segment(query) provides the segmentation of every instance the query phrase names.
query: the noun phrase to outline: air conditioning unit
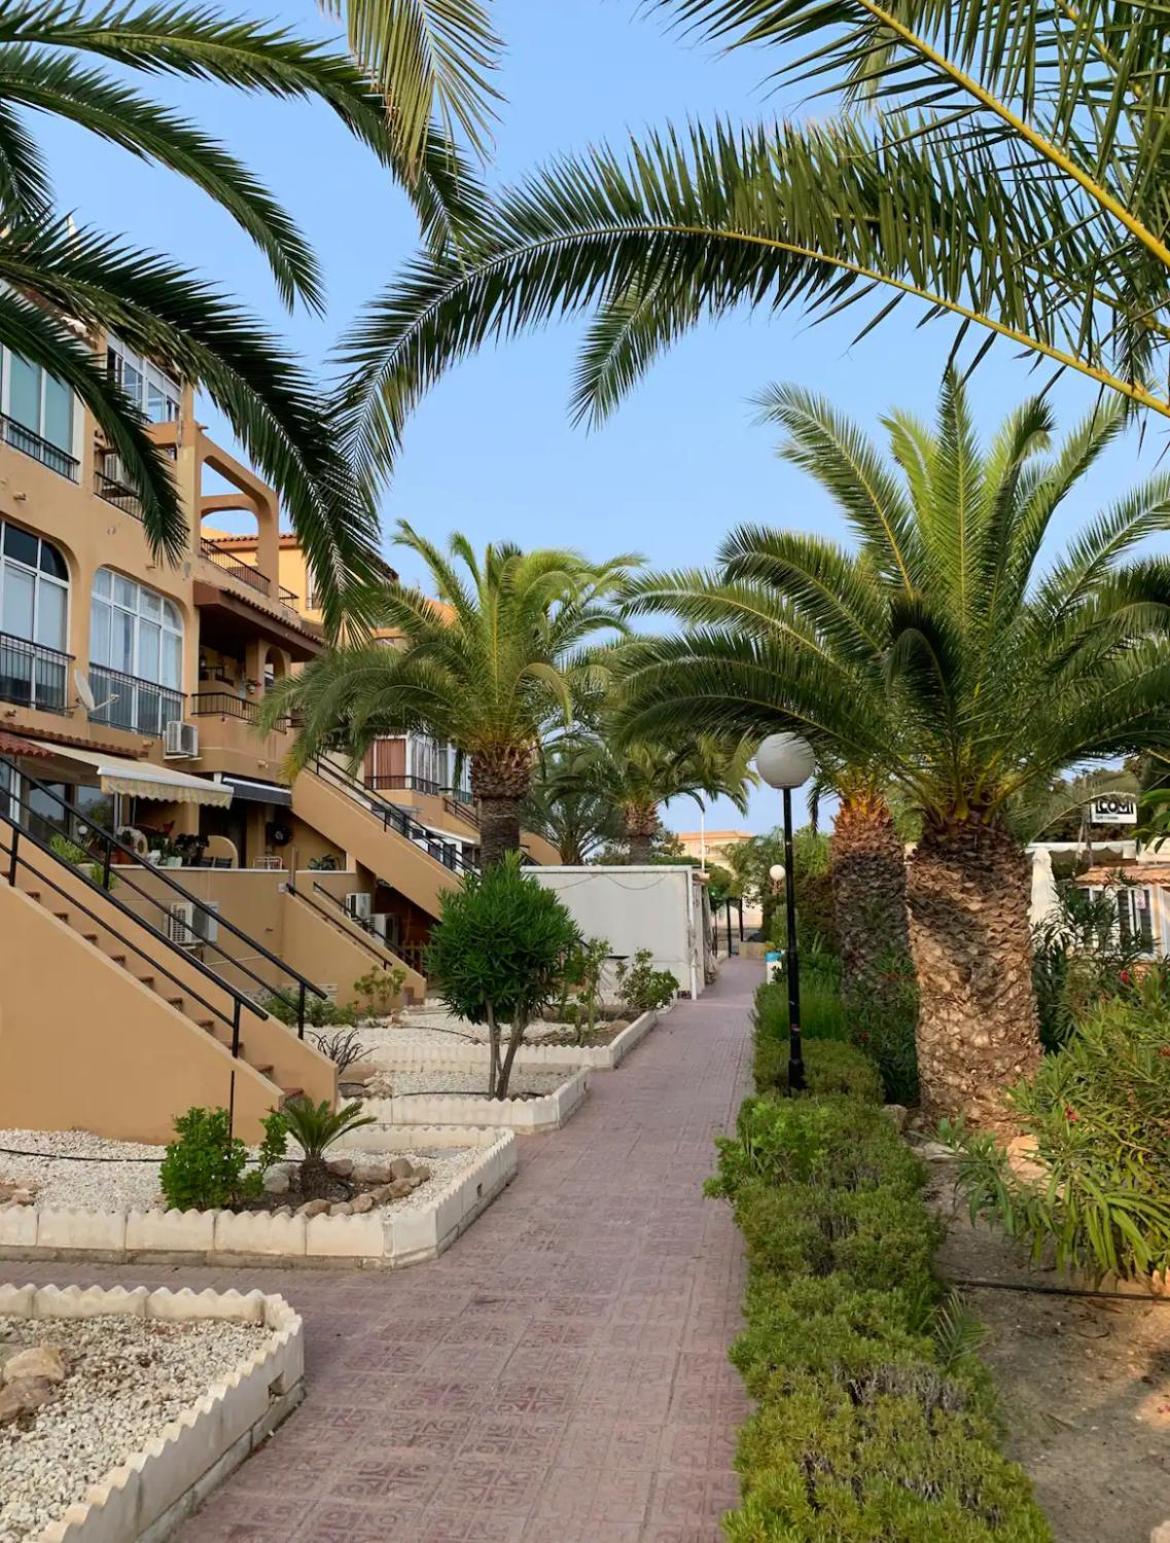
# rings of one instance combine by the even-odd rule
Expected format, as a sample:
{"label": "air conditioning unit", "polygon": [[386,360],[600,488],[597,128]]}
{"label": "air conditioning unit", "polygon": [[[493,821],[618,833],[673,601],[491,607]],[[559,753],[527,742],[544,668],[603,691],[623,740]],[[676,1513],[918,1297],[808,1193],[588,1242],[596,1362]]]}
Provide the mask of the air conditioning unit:
{"label": "air conditioning unit", "polygon": [[218,922],[214,914],[219,908],[218,902],[199,905],[189,901],[174,902],[169,906],[166,929],[168,940],[185,949],[193,950],[204,944],[215,944],[218,940]]}
{"label": "air conditioning unit", "polygon": [[345,897],[345,907],[348,914],[358,920],[369,920],[372,914],[372,896],[369,892],[359,891],[347,893]]}
{"label": "air conditioning unit", "polygon": [[388,927],[391,919],[388,913],[375,913],[370,917],[372,931],[378,936],[385,946],[387,940]]}
{"label": "air conditioning unit", "polygon": [[179,720],[171,720],[165,724],[164,735],[164,757],[169,759],[180,758],[197,758],[199,754],[198,726]]}

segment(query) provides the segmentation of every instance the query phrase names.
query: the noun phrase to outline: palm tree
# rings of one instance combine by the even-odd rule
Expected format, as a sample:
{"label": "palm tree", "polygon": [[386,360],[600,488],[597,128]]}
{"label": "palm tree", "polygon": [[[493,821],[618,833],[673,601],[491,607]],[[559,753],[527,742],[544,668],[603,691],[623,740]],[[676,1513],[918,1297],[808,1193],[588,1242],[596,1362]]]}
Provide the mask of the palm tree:
{"label": "palm tree", "polygon": [[163,361],[204,389],[225,414],[260,472],[280,491],[309,556],[330,624],[340,620],[343,592],[369,577],[378,542],[374,510],[356,487],[306,372],[265,326],[179,264],[72,223],[54,211],[47,168],[22,112],[53,114],[178,173],[221,205],[265,255],[282,301],[323,310],[322,282],[313,254],[287,212],[225,146],[186,119],[133,88],[126,75],[175,76],[214,81],[275,99],[318,99],[409,189],[428,239],[440,244],[478,217],[479,194],[461,159],[436,128],[408,156],[392,129],[393,116],[362,70],[342,54],[268,24],[218,16],[206,9],[141,10],[34,4],[16,0],[0,20],[0,342],[72,388],[92,412],[140,499],[144,526],[155,549],[173,560],[183,551],[185,522],[167,458],[151,440],[141,416],[75,330],[114,331],[130,348]]}
{"label": "palm tree", "polygon": [[739,529],[723,545],[721,573],[683,572],[632,580],[630,609],[678,614],[690,627],[684,635],[624,644],[625,732],[637,736],[701,731],[757,735],[784,728],[805,734],[825,761],[898,792],[922,820],[922,833],[907,868],[910,939],[920,987],[919,1060],[926,1111],[993,1125],[1004,1118],[1003,1090],[1034,1065],[1039,1046],[1030,979],[1029,866],[1006,817],[1010,803],[1071,765],[1164,743],[1165,698],[1170,684],[1170,565],[1128,554],[1145,536],[1170,526],[1170,477],[1157,475],[1095,518],[1045,570],[1038,554],[1055,512],[1121,426],[1121,408],[1102,408],[1077,428],[1052,456],[1042,456],[1053,424],[1043,398],[1029,400],[1008,418],[987,450],[979,447],[960,382],[947,376],[934,430],[898,412],[885,419],[894,466],[828,404],[793,387],[773,390],[767,410],[790,434],[784,453],[819,479],[856,534],[858,550],[788,530]]}
{"label": "palm tree", "polygon": [[484,225],[461,252],[422,252],[373,304],[342,349],[351,374],[343,399],[347,441],[367,475],[389,469],[411,404],[446,368],[483,344],[565,316],[591,314],[571,402],[576,417],[604,418],[662,351],[697,322],[743,306],[768,314],[795,305],[823,320],[863,301],[861,337],[901,303],[955,323],[957,348],[972,330],[985,346],[1006,339],[1169,418],[1170,258],[1164,211],[1170,78],[1161,65],[1170,36],[1164,8],[1091,1],[1045,7],[931,0],[659,0],[699,31],[732,46],[790,47],[796,58],[780,74],[839,98],[847,110],[836,118],[666,129],[622,148],[603,145],[540,168],[501,195]]}
{"label": "palm tree", "polygon": [[608,798],[586,785],[573,773],[581,752],[581,748],[570,741],[545,747],[538,760],[522,814],[523,828],[542,836],[557,848],[562,865],[583,866],[608,844],[618,841],[622,834],[620,816]]}
{"label": "palm tree", "polygon": [[402,521],[397,541],[424,560],[439,602],[418,590],[397,583],[383,589],[377,601],[377,620],[400,635],[401,647],[374,643],[329,652],[266,695],[262,714],[269,725],[291,710],[303,721],[293,759],[300,766],[325,749],[341,741],[357,763],[376,737],[422,731],[449,743],[469,762],[472,790],[479,803],[484,867],[519,847],[521,807],[531,785],[539,749],[548,724],[572,722],[575,696],[596,686],[598,667],[585,645],[600,632],[621,628],[613,598],[635,558],[623,555],[598,568],[569,550],[543,549],[526,553],[509,544],[489,545],[479,558],[464,535],[453,534],[447,555]]}
{"label": "palm tree", "polygon": [[830,876],[834,919],[840,941],[843,997],[850,1008],[878,1007],[901,990],[902,977],[909,966],[910,948],[904,847],[884,788],[865,776],[855,777],[843,768],[836,783],[840,801],[832,831]]}
{"label": "palm tree", "polygon": [[613,732],[604,732],[596,738],[581,742],[574,758],[562,768],[562,792],[591,792],[613,810],[630,864],[644,864],[650,861],[653,841],[661,826],[659,807],[675,797],[691,797],[702,809],[704,797],[727,796],[741,812],[746,812],[749,790],[757,780],[749,765],[756,743],[743,741],[728,745],[707,734],[670,744],[648,741],[621,744]]}

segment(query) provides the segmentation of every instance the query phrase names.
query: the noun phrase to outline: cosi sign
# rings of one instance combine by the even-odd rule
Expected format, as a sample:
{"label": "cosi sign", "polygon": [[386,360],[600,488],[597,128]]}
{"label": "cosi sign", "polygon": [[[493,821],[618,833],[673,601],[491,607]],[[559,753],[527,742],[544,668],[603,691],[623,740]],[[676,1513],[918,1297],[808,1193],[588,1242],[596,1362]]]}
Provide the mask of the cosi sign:
{"label": "cosi sign", "polygon": [[1090,802],[1090,823],[1097,825],[1112,825],[1117,824],[1136,825],[1138,817],[1137,796],[1129,793],[1112,793],[1096,796]]}

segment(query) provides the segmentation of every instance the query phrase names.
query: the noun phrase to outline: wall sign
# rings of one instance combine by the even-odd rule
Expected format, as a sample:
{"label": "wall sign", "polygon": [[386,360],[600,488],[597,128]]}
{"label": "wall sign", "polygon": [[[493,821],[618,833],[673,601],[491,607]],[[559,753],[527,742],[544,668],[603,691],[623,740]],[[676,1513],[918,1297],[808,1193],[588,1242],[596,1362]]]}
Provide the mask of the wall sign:
{"label": "wall sign", "polygon": [[1090,823],[1096,825],[1136,825],[1138,818],[1138,803],[1136,795],[1128,793],[1110,793],[1096,796],[1090,802]]}

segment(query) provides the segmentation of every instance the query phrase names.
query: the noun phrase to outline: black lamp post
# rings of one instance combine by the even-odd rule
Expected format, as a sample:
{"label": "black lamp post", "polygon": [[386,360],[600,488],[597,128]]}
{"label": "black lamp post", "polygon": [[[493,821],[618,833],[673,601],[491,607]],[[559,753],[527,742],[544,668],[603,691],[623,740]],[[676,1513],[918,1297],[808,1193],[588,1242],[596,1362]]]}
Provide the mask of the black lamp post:
{"label": "black lamp post", "polygon": [[782,791],[783,807],[787,941],[785,964],[788,993],[790,1044],[788,1071],[789,1094],[803,1091],[806,1086],[800,1021],[799,969],[796,924],[791,794],[792,789],[806,782],[814,770],[815,758],[811,746],[797,735],[783,732],[769,737],[762,743],[756,756],[757,771],[765,783]]}

